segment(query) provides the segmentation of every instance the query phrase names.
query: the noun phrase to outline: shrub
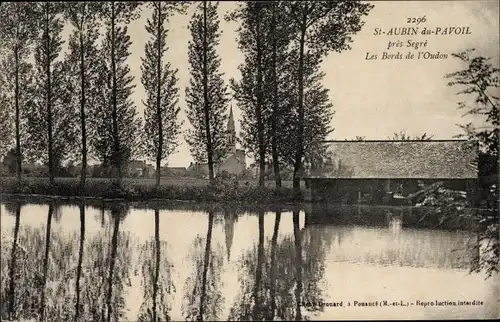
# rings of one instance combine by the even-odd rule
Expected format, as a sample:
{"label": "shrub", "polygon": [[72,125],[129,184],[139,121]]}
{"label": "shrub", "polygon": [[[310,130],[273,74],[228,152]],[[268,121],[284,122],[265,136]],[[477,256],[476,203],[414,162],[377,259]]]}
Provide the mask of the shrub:
{"label": "shrub", "polygon": [[58,178],[52,186],[46,178],[24,178],[19,182],[14,178],[6,178],[0,188],[2,193],[27,195],[34,194],[67,197],[91,197],[109,199],[123,199],[131,201],[144,201],[154,199],[202,201],[233,201],[249,203],[264,203],[287,202],[293,201],[293,188],[283,188],[277,189],[269,187],[260,187],[248,184],[240,184],[237,177],[230,176],[219,176],[213,185],[208,184],[190,185],[170,183],[161,185],[157,188],[147,180],[124,180],[120,186],[112,179],[88,179],[86,185],[82,191],[78,178]]}

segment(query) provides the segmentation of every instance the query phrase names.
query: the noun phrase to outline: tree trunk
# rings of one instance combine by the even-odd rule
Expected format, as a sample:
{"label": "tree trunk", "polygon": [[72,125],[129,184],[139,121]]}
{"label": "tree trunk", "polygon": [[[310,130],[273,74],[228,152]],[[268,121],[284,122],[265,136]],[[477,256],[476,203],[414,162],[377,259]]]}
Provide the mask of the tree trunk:
{"label": "tree trunk", "polygon": [[20,125],[20,121],[19,92],[19,51],[17,43],[14,50],[15,66],[15,114],[16,148],[16,170],[17,180],[20,181],[22,176],[22,159],[21,148]]}
{"label": "tree trunk", "polygon": [[81,91],[80,106],[80,120],[81,124],[82,146],[82,161],[80,179],[80,188],[82,193],[85,188],[86,179],[87,163],[87,155],[86,126],[85,103],[85,70],[84,41],[83,36],[84,20],[85,10],[83,5],[82,7],[83,9],[80,28],[80,65]]}
{"label": "tree trunk", "polygon": [[160,99],[161,91],[161,54],[162,56],[161,47],[161,20],[161,3],[158,3],[158,14],[157,33],[158,47],[157,76],[157,103],[156,101],[157,109],[157,115],[158,137],[158,146],[156,162],[156,188],[160,187],[161,167],[161,163],[163,151],[163,126],[162,121],[161,98]]}
{"label": "tree trunk", "polygon": [[155,248],[154,246],[155,254],[155,267],[153,283],[153,293],[152,298],[153,296],[152,311],[153,321],[156,322],[157,320],[157,304],[158,282],[159,277],[160,255],[160,244],[159,223],[160,219],[159,218],[159,210],[158,207],[155,211]]}
{"label": "tree trunk", "polygon": [[211,139],[210,122],[210,116],[208,96],[208,83],[207,50],[208,50],[207,45],[207,1],[204,1],[203,4],[203,44],[203,89],[204,101],[205,123],[205,127],[207,143],[207,155],[209,172],[209,176],[210,184],[214,184],[215,180],[214,171],[213,152],[213,148]]}
{"label": "tree trunk", "polygon": [[53,145],[53,124],[52,115],[51,92],[51,72],[50,49],[49,24],[49,6],[52,4],[46,3],[45,6],[46,13],[45,20],[46,46],[46,101],[47,117],[48,139],[48,156],[49,178],[49,182],[52,186],[54,184],[54,180],[55,172],[54,174]]}
{"label": "tree trunk", "polygon": [[111,321],[111,319],[113,312],[112,308],[113,304],[112,302],[113,280],[113,273],[114,273],[117,254],[118,244],[118,239],[120,220],[120,213],[118,212],[112,211],[112,218],[114,221],[114,228],[112,236],[111,245],[111,249],[108,279],[108,292],[106,300],[107,312],[107,322]]}
{"label": "tree trunk", "polygon": [[83,256],[84,252],[85,236],[85,205],[82,203],[80,206],[80,237],[79,252],[77,268],[76,277],[75,293],[76,293],[75,316],[75,322],[79,320],[80,306],[80,282],[82,270]]}
{"label": "tree trunk", "polygon": [[295,293],[296,313],[295,320],[298,321],[302,320],[301,309],[301,298],[303,286],[302,283],[302,256],[301,233],[299,223],[299,212],[294,210],[293,215],[294,238],[295,248],[295,272],[296,284]]}
{"label": "tree trunk", "polygon": [[261,25],[261,16],[260,3],[256,1],[255,5],[256,15],[256,32],[257,66],[257,84],[256,93],[257,97],[256,106],[256,113],[258,132],[259,156],[259,186],[264,188],[265,182],[265,170],[266,172],[265,163],[265,155],[264,128],[264,124],[262,118],[262,64]]}
{"label": "tree trunk", "polygon": [[276,2],[273,2],[272,23],[271,25],[272,29],[271,33],[272,37],[272,70],[273,92],[273,106],[271,122],[271,139],[273,166],[275,182],[277,188],[281,188],[282,184],[279,163],[278,147],[277,138],[277,123],[279,115],[278,110],[279,105],[278,96],[277,62],[277,41],[276,28],[277,20],[276,16],[277,12],[277,6]]}
{"label": "tree trunk", "polygon": [[115,46],[115,22],[116,18],[115,13],[115,4],[113,0],[111,3],[111,52],[112,94],[112,109],[113,143],[113,166],[115,167],[117,182],[121,187],[122,173],[122,156],[120,152],[120,148],[118,126],[117,103],[117,88],[116,69]]}
{"label": "tree trunk", "polygon": [[255,321],[262,320],[262,316],[261,316],[263,312],[262,307],[262,281],[264,258],[264,212],[260,211],[258,220],[259,230],[259,238],[257,254],[257,265],[256,270],[254,292],[253,296],[254,300],[254,306],[252,315],[252,320]]}
{"label": "tree trunk", "polygon": [[278,212],[276,212],[275,222],[271,244],[271,262],[270,267],[271,265],[270,282],[270,293],[271,311],[269,312],[270,316],[267,320],[274,321],[274,318],[276,310],[276,256],[277,240],[279,231],[279,227],[281,218],[281,211]]}
{"label": "tree trunk", "polygon": [[307,3],[305,3],[304,11],[300,35],[299,54],[298,87],[298,121],[297,140],[293,179],[293,189],[294,199],[300,199],[300,177],[299,177],[302,166],[302,161],[304,149],[303,144],[304,120],[304,51],[306,27],[307,11]]}
{"label": "tree trunk", "polygon": [[52,220],[54,209],[52,204],[50,204],[49,207],[47,219],[46,233],[45,244],[45,251],[43,265],[41,292],[40,307],[40,313],[39,311],[40,321],[43,322],[45,319],[45,289],[47,280],[48,268],[49,254],[50,250],[51,234],[51,228]]}
{"label": "tree trunk", "polygon": [[21,205],[16,203],[16,214],[14,230],[14,234],[11,252],[11,260],[9,274],[9,289],[8,296],[9,300],[8,315],[10,320],[16,320],[15,303],[15,278],[17,259],[17,254],[18,238],[20,223],[20,215]]}
{"label": "tree trunk", "polygon": [[213,213],[209,213],[209,221],[208,226],[206,243],[205,250],[204,264],[202,276],[202,287],[200,297],[200,305],[199,312],[198,321],[204,321],[204,307],[206,295],[207,278],[210,261],[211,243],[214,218]]}

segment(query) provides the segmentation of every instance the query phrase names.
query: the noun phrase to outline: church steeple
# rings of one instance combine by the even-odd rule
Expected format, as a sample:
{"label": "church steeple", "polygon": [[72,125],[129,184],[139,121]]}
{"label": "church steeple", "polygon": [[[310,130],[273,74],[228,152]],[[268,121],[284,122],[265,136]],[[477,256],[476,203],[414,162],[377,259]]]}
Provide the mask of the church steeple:
{"label": "church steeple", "polygon": [[230,133],[235,131],[234,116],[233,117],[232,103],[230,106],[230,110],[228,120],[227,131],[230,132]]}
{"label": "church steeple", "polygon": [[236,151],[236,135],[234,119],[232,107],[232,103],[230,106],[230,110],[228,120],[226,135],[228,145],[230,153],[235,153]]}

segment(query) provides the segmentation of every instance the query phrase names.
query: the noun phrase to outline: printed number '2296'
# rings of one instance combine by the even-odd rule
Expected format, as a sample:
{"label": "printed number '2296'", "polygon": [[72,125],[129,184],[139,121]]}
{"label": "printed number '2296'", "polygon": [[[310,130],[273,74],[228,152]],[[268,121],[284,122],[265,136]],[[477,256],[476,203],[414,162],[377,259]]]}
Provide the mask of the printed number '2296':
{"label": "printed number '2296'", "polygon": [[426,21],[426,16],[422,16],[424,17],[413,18],[409,17],[407,19],[407,23],[412,24],[417,24],[417,25],[421,23],[425,23]]}

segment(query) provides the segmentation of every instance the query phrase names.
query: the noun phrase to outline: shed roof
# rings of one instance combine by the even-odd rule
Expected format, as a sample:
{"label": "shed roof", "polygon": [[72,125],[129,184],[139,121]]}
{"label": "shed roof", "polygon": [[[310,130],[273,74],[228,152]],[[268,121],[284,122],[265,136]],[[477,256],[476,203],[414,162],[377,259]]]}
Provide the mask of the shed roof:
{"label": "shed roof", "polygon": [[478,177],[477,172],[476,159],[477,151],[465,140],[430,140],[428,141],[325,141],[329,157],[329,162],[316,171],[312,171],[304,177],[315,178],[350,178],[354,179],[373,178],[403,178],[426,179],[472,179]]}

